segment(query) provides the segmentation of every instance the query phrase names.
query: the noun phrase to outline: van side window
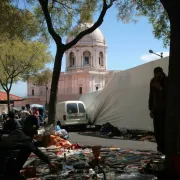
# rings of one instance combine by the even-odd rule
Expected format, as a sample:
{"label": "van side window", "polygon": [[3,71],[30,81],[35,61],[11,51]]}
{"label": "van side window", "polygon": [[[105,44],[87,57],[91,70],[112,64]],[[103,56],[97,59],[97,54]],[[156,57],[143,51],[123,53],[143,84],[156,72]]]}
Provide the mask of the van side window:
{"label": "van side window", "polygon": [[85,113],[84,105],[80,103],[78,103],[79,111],[79,113]]}
{"label": "van side window", "polygon": [[77,104],[75,103],[71,103],[67,104],[67,112],[70,113],[78,113],[78,111]]}

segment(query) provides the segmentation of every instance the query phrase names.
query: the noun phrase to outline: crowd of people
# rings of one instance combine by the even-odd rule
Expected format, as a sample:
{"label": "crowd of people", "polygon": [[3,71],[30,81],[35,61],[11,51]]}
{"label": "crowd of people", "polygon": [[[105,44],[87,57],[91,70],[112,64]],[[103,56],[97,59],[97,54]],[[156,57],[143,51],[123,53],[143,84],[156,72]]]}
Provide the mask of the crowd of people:
{"label": "crowd of people", "polygon": [[[19,179],[19,175],[20,171],[27,160],[31,152],[35,154],[42,160],[50,166],[48,167],[52,170],[56,170],[56,165],[50,162],[49,158],[42,152],[38,149],[38,145],[42,144],[35,139],[37,138],[39,126],[39,113],[38,108],[31,109],[29,105],[27,105],[26,108],[22,106],[22,111],[21,111],[18,119],[16,118],[17,114],[15,112],[11,111],[7,114],[9,115],[4,115],[3,120],[3,128],[1,132],[0,141],[0,179]],[[16,158],[12,157],[11,158],[12,151],[13,152],[18,150],[18,154],[16,154]],[[4,137],[3,134],[7,134]],[[20,117],[20,121],[18,120]]]}
{"label": "crowd of people", "polygon": [[[42,125],[44,122],[44,118],[43,111],[42,109],[37,107],[33,107],[32,110],[29,104],[28,103],[25,107],[24,105],[20,111],[16,110],[13,110],[14,114],[15,112],[15,116],[14,118],[18,121],[19,121],[22,126],[23,126],[24,121],[25,121],[28,116],[33,115],[37,118],[38,124],[39,127],[41,123]],[[4,112],[3,111],[2,117],[2,121],[5,122],[7,121],[9,117],[8,118],[8,114],[7,114]]]}

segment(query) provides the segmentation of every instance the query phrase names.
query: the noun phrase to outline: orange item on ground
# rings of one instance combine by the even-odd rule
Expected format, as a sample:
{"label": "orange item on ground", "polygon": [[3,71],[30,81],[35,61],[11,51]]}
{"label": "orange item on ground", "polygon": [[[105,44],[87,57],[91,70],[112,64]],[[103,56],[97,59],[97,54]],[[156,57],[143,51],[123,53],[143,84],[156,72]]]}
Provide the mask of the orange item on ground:
{"label": "orange item on ground", "polygon": [[73,145],[67,140],[65,140],[59,137],[60,136],[51,135],[50,138],[50,145],[49,143],[50,147],[52,145],[58,146],[57,147],[69,148]]}

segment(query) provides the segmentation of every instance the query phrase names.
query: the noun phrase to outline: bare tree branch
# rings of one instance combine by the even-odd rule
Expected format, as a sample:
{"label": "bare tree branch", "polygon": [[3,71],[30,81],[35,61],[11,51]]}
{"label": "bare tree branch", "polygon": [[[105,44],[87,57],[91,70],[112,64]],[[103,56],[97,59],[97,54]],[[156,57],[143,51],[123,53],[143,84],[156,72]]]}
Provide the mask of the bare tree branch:
{"label": "bare tree branch", "polygon": [[53,1],[61,5],[66,9],[72,9],[73,11],[73,8],[72,8],[66,4],[58,1],[56,0]]}
{"label": "bare tree branch", "polygon": [[[6,88],[9,83],[8,83],[9,79],[11,79],[14,73],[19,69],[19,67],[17,69],[15,69],[14,64],[11,65],[13,66],[13,69],[11,73],[9,73],[9,69],[8,69],[7,65],[5,65],[2,59],[0,59],[3,66],[3,67],[5,71],[4,71],[4,73],[6,77]],[[6,56],[9,60],[10,56]],[[16,62],[14,61],[14,62]],[[15,60],[15,59],[14,59]],[[7,74],[6,74],[7,73]]]}
{"label": "bare tree branch", "polygon": [[[10,76],[9,73],[7,65],[6,66],[1,58],[0,60],[1,62],[5,71],[6,71],[8,76]],[[11,58],[10,57],[6,55],[6,65],[7,63],[7,59]]]}
{"label": "bare tree branch", "polygon": [[38,0],[40,4],[44,14],[46,21],[49,33],[50,33],[52,37],[55,41],[55,42],[59,44],[60,42],[62,45],[62,39],[56,32],[53,26],[52,22],[48,8],[48,0]]}
{"label": "bare tree branch", "polygon": [[67,9],[76,10],[62,3],[58,2],[56,2],[62,5],[63,7],[67,12],[69,14],[72,16],[72,19],[75,19],[73,18],[74,14]]}
{"label": "bare tree branch", "polygon": [[0,78],[0,83],[3,89],[7,92],[7,89],[4,84],[3,84],[1,79]]}
{"label": "bare tree branch", "polygon": [[65,45],[65,50],[67,50],[73,46],[82,38],[86,35],[91,33],[95,30],[103,23],[104,17],[107,11],[113,4],[114,0],[111,0],[111,3],[108,5],[107,6],[106,0],[103,0],[103,8],[97,21],[95,22],[93,26],[79,33],[72,41]]}
{"label": "bare tree branch", "polygon": [[27,70],[28,69],[30,64],[28,64],[25,66],[15,74],[14,74],[13,78],[15,78],[20,74]]}
{"label": "bare tree branch", "polygon": [[10,84],[10,85],[8,89],[10,93],[12,87],[13,81],[14,78],[12,76],[9,84]]}
{"label": "bare tree branch", "polygon": [[116,0],[111,0],[109,6],[108,4],[108,8],[110,8]]}
{"label": "bare tree branch", "polygon": [[3,72],[6,77],[6,81],[5,79],[4,84],[2,80],[0,80],[1,82],[1,84],[4,90],[7,91],[8,89],[8,83],[10,78],[10,74],[9,74],[7,66],[6,67],[2,59],[0,59],[0,60],[5,71]]}

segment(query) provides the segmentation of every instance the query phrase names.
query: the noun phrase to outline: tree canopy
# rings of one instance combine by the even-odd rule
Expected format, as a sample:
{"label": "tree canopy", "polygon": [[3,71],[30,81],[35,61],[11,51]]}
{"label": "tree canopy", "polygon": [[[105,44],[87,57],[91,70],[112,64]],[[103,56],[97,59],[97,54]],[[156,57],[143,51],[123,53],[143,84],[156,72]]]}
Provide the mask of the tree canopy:
{"label": "tree canopy", "polygon": [[168,47],[170,42],[170,26],[169,19],[168,15],[163,6],[160,0],[117,0],[116,2],[116,6],[118,10],[118,14],[117,17],[120,21],[121,20],[126,23],[133,22],[137,22],[139,16],[146,16],[148,19],[150,24],[152,24],[153,29],[153,33],[155,37],[155,38],[164,40],[163,41],[164,47]]}
{"label": "tree canopy", "polygon": [[[33,37],[38,35],[42,40],[47,42],[51,37],[47,30],[48,28],[42,8],[42,3],[47,1],[31,0],[27,0],[27,2],[34,6],[34,13],[25,8],[26,9],[21,9],[15,6],[15,0],[2,0],[0,3],[0,9],[1,13],[0,22],[0,33],[3,32],[9,33],[12,35],[17,35],[20,37]],[[148,19],[150,24],[152,24],[154,37],[158,39],[162,39],[165,47],[169,47],[170,31],[170,25],[168,16],[160,0],[115,0],[116,6],[118,10],[117,18],[122,21],[126,23],[133,22],[137,22],[139,16],[146,16]],[[55,0],[48,1],[48,8],[52,22],[55,32],[63,37],[67,36],[71,29],[75,24],[86,22],[93,22],[92,14],[94,14],[102,8],[102,1],[94,0]],[[107,0],[107,4],[111,2],[111,0]],[[81,30],[77,31],[80,32]]]}
{"label": "tree canopy", "polygon": [[[0,9],[1,13],[0,22],[0,33],[6,33],[12,37],[17,36],[20,38],[26,38],[38,37],[41,41],[45,42],[49,42],[51,36],[48,31],[48,27],[46,22],[46,18],[42,9],[42,4],[46,2],[48,3],[48,10],[55,32],[61,36],[62,38],[67,36],[68,33],[71,32],[72,27],[76,24],[87,22],[87,21],[93,23],[93,15],[103,7],[103,1],[93,0],[81,0],[83,1],[75,0],[52,0],[48,1],[38,0],[26,0],[25,3],[27,2],[31,7],[31,12],[27,7],[20,9],[16,0],[2,0],[0,3]],[[109,2],[107,0],[107,5]],[[78,33],[81,31],[79,29]]]}
{"label": "tree canopy", "polygon": [[26,77],[37,72],[45,67],[45,64],[51,62],[52,58],[50,54],[47,50],[47,46],[39,42],[34,41],[34,42],[21,41],[20,39],[10,40],[6,39],[5,43],[0,43],[0,81],[3,87],[7,88],[8,86],[7,85],[11,84],[11,81],[15,82],[19,80],[26,80]]}
{"label": "tree canopy", "polygon": [[44,69],[41,71],[29,77],[28,81],[29,81],[34,84],[39,85],[44,85],[49,83],[49,82],[52,78],[52,70],[48,68]]}
{"label": "tree canopy", "polygon": [[62,37],[66,37],[71,30],[73,26],[77,24],[86,22],[88,21],[93,23],[93,18],[92,14],[95,14],[100,6],[102,6],[102,2],[101,4],[100,1],[96,0],[81,0],[83,1],[75,0],[62,0],[42,1],[43,0],[33,1],[29,0],[29,2],[33,3],[35,6],[34,13],[35,15],[41,30],[43,36],[40,36],[47,40],[51,38],[51,36],[47,30],[48,30],[48,26],[46,22],[46,18],[44,14],[43,6],[41,6],[47,2],[48,4],[48,9],[45,10],[49,12],[50,17],[47,19],[51,19],[52,26],[55,32]]}
{"label": "tree canopy", "polygon": [[21,9],[16,6],[8,1],[9,0],[1,0],[0,3],[0,10],[1,14],[0,19],[0,36],[6,35],[7,36],[12,39],[13,38],[17,37],[23,40],[24,39],[29,40],[34,37],[35,37],[40,33],[40,29],[35,16],[27,9]]}
{"label": "tree canopy", "polygon": [[4,37],[4,41],[0,43],[0,83],[2,87],[7,93],[7,96],[11,90],[12,84],[20,80],[25,80],[31,75],[35,73],[44,68],[46,63],[49,63],[52,59],[51,55],[50,54],[47,50],[47,46],[39,42],[33,41],[35,42],[23,41],[21,39],[17,38],[13,40]]}

